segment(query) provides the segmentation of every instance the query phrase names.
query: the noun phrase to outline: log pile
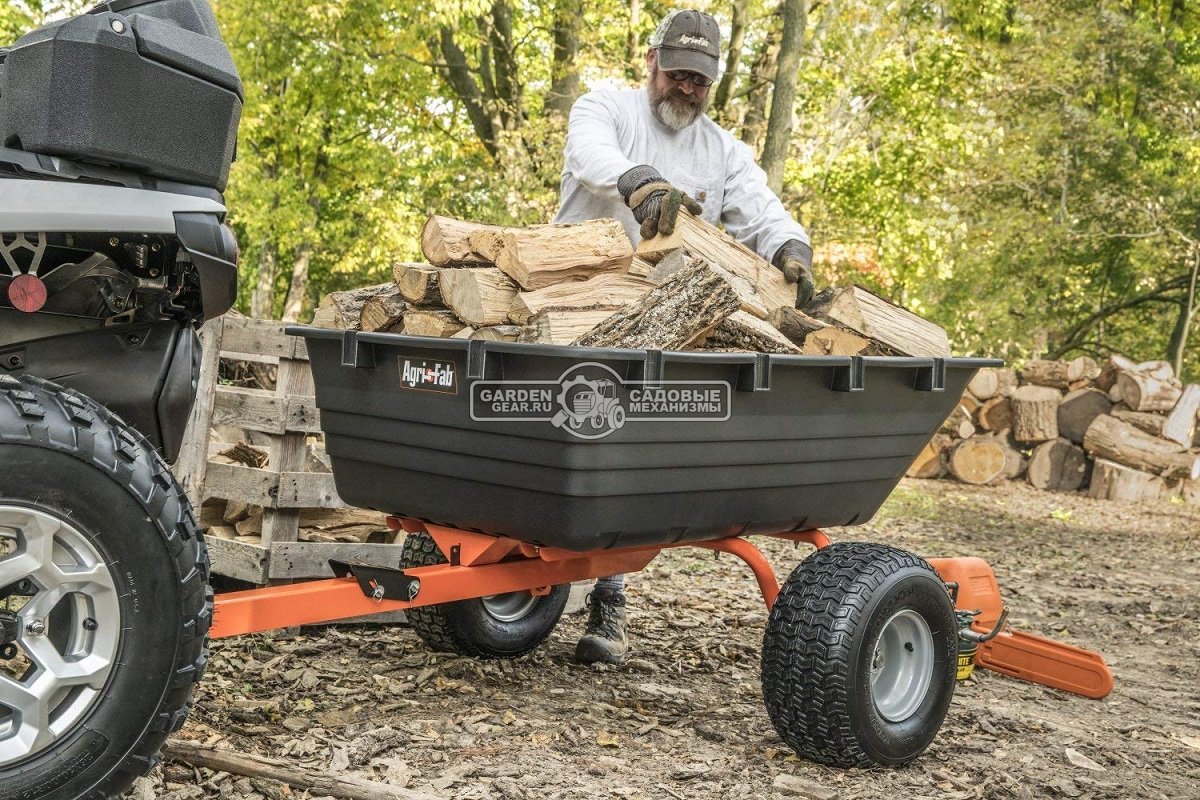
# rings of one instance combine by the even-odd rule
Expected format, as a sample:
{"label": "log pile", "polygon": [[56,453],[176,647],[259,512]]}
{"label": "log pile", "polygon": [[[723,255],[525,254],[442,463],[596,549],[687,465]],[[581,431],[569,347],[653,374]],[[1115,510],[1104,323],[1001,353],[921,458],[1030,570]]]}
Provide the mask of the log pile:
{"label": "log pile", "polygon": [[983,369],[972,379],[959,404],[907,472],[910,477],[933,478],[948,476],[978,486],[1021,477],[1036,488],[1057,491],[1085,491],[1093,498],[1131,502],[1176,501],[1200,505],[1200,385],[1183,385],[1166,361],[1137,362],[1116,354],[1101,366],[1089,357],[1058,361],[1038,360],[1028,362],[1021,370]]}
{"label": "log pile", "polygon": [[607,220],[516,228],[431,216],[423,228],[421,242],[425,263],[396,263],[391,283],[329,294],[321,303],[313,323],[324,327],[428,336],[585,346],[830,355],[950,355],[944,330],[858,286],[825,290],[804,310],[795,309],[796,285],[787,283],[778,269],[728,235],[684,211],[673,234],[643,241],[635,253],[618,222]]}

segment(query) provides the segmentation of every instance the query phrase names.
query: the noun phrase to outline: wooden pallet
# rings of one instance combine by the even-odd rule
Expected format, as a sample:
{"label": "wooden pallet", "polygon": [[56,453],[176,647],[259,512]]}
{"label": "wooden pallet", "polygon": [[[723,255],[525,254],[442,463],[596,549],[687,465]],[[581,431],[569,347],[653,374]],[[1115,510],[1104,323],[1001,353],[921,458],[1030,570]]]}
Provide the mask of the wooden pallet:
{"label": "wooden pallet", "polygon": [[[337,494],[332,474],[307,471],[307,435],[320,432],[320,416],[315,404],[313,383],[304,339],[284,335],[284,323],[230,315],[208,322],[201,331],[204,354],[195,404],[176,470],[197,510],[210,498],[248,503],[264,508],[260,543],[209,536],[208,543],[214,573],[260,585],[273,582],[331,576],[330,559],[396,567],[400,550],[393,544],[332,543],[298,541],[301,509],[333,509],[346,507]],[[265,469],[210,461],[209,431],[216,423],[268,434],[270,459]],[[277,388],[272,391],[218,385],[218,372],[220,359],[278,364]]]}

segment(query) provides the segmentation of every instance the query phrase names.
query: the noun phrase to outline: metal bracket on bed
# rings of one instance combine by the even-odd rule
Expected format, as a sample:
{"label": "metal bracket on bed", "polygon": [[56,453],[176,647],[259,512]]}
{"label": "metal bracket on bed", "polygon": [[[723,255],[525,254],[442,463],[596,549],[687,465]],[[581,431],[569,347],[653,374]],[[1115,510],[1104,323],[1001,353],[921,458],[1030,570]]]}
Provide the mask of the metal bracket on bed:
{"label": "metal bracket on bed", "polygon": [[377,601],[388,600],[413,601],[420,590],[420,579],[403,574],[403,570],[329,560],[329,565],[335,576],[341,578],[352,577],[357,581],[365,596]]}
{"label": "metal bracket on bed", "polygon": [[772,363],[770,355],[765,353],[757,353],[753,364],[743,364],[739,366],[736,385],[736,390],[740,392],[754,392],[769,391],[771,387],[771,377]]}

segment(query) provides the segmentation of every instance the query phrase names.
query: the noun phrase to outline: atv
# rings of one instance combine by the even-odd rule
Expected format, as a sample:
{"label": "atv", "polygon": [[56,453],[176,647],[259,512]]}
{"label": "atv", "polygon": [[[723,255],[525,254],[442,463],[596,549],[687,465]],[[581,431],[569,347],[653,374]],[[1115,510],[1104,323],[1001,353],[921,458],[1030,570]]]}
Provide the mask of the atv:
{"label": "atv", "polygon": [[116,0],[29,33],[0,51],[0,800],[107,798],[118,795],[154,765],[166,737],[183,726],[194,687],[205,669],[212,605],[207,551],[192,508],[168,465],[178,454],[196,391],[200,351],[197,327],[232,307],[236,292],[237,243],[225,222],[224,191],[234,154],[244,88],[206,0]]}

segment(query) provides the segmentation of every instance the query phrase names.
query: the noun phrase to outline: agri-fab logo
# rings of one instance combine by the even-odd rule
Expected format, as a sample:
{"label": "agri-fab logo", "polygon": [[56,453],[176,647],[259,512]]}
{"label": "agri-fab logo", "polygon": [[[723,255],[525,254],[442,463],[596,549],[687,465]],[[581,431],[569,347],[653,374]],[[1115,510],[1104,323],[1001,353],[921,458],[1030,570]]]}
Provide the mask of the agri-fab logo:
{"label": "agri-fab logo", "polygon": [[478,421],[544,421],[579,438],[599,440],[632,423],[647,421],[724,421],[730,418],[730,384],[722,381],[625,381],[608,366],[596,362],[573,365],[555,381],[477,381],[471,384],[471,419]]}
{"label": "agri-fab logo", "polygon": [[450,394],[457,394],[458,388],[455,364],[451,362],[423,359],[415,359],[400,357],[400,375],[402,388],[429,391]]}

